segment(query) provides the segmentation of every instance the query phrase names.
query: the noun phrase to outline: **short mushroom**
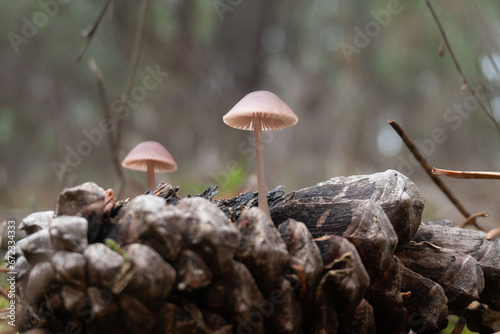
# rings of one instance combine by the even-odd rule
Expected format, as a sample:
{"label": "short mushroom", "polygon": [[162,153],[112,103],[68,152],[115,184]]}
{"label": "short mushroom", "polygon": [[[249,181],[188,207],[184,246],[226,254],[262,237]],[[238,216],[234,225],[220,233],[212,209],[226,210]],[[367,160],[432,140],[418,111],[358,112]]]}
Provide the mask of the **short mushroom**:
{"label": "short mushroom", "polygon": [[487,233],[487,240],[492,240],[500,237],[500,228],[495,228],[491,230]]}
{"label": "short mushroom", "polygon": [[223,118],[224,123],[233,128],[244,130],[254,131],[254,135],[256,151],[257,165],[258,193],[258,205],[260,209],[270,217],[267,199],[267,192],[264,174],[263,155],[262,130],[278,130],[297,124],[298,118],[294,113],[279,97],[272,93],[267,91],[256,91],[248,94],[235,105]]}
{"label": "short mushroom", "polygon": [[155,184],[155,172],[172,172],[177,170],[177,165],[170,153],[166,150],[164,146],[157,142],[153,141],[146,141],[140,143],[131,150],[122,162],[122,166],[131,170],[146,171],[147,173],[148,187],[152,190],[154,190]]}

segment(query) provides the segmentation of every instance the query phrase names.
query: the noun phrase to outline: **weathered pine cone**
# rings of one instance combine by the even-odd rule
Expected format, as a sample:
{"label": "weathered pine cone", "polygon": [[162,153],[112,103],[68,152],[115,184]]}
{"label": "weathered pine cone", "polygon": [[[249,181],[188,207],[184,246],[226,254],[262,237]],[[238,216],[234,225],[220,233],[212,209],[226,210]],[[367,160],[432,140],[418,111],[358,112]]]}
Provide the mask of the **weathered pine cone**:
{"label": "weathered pine cone", "polygon": [[[177,189],[165,184],[129,201],[117,201],[112,190],[105,191],[92,182],[66,189],[60,195],[57,210],[35,213],[23,219],[20,227],[29,235],[18,242],[16,250],[17,292],[17,314],[16,329],[22,333],[35,329],[48,333],[70,332],[89,333],[378,333],[435,333],[446,326],[448,311],[461,314],[471,301],[479,300],[498,310],[500,265],[492,253],[500,254],[498,241],[489,241],[479,232],[450,228],[443,234],[441,226],[419,226],[424,202],[413,182],[398,172],[390,171],[366,176],[340,177],[285,195],[282,186],[268,192],[272,221],[256,207],[256,193],[246,193],[230,200],[212,201],[216,188],[210,188],[201,195],[181,199],[176,196]],[[461,246],[454,242],[453,235],[461,236]]]}

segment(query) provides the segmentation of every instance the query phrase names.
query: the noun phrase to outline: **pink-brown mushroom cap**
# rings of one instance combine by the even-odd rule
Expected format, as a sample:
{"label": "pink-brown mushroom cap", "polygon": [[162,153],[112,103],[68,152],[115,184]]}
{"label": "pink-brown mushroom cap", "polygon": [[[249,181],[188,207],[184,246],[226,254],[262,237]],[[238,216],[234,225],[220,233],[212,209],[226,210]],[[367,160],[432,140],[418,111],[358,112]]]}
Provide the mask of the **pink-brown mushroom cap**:
{"label": "pink-brown mushroom cap", "polygon": [[150,141],[140,143],[131,150],[122,162],[123,167],[139,171],[147,171],[147,165],[148,161],[154,162],[154,170],[157,172],[172,172],[177,170],[177,165],[171,154],[166,150],[164,146],[157,142]]}
{"label": "pink-brown mushroom cap", "polygon": [[233,128],[244,130],[254,130],[254,124],[253,119],[260,116],[263,130],[278,130],[297,124],[298,118],[290,108],[276,95],[270,92],[261,90],[249,93],[234,106],[223,118],[224,123]]}

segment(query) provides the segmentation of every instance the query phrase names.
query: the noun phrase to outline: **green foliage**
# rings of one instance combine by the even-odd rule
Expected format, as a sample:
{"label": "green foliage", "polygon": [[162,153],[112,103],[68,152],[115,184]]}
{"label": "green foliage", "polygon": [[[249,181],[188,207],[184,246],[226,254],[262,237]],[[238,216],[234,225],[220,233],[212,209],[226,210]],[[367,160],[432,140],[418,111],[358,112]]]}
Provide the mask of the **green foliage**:
{"label": "green foliage", "polygon": [[104,241],[104,242],[110,249],[119,254],[126,260],[128,259],[128,254],[122,249],[118,243],[112,239],[108,238],[107,237]]}
{"label": "green foliage", "polygon": [[[458,320],[458,317],[453,315],[451,315],[448,317],[449,323],[448,327],[441,332],[443,334],[448,334],[452,332]],[[461,333],[462,334],[478,334],[477,332],[473,332],[468,329],[467,327],[467,325]]]}

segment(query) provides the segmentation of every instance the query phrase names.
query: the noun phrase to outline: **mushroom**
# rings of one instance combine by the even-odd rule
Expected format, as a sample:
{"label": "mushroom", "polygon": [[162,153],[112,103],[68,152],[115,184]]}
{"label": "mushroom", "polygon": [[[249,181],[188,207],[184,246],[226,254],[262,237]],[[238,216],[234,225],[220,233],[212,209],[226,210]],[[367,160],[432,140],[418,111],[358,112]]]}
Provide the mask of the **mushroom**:
{"label": "mushroom", "polygon": [[267,199],[267,191],[265,181],[263,159],[262,130],[279,130],[296,124],[298,120],[297,116],[293,112],[279,97],[270,92],[261,90],[249,93],[234,106],[223,118],[224,123],[233,128],[244,130],[254,131],[254,135],[256,151],[257,165],[258,195],[258,205],[260,209],[270,217]]}
{"label": "mushroom", "polygon": [[164,146],[157,142],[153,141],[146,141],[140,143],[131,150],[122,162],[122,166],[131,170],[146,171],[147,173],[148,187],[152,190],[154,190],[155,184],[155,172],[172,172],[177,170],[177,165],[170,153],[166,150]]}
{"label": "mushroom", "polygon": [[491,230],[487,233],[487,240],[492,240],[496,238],[500,237],[500,228],[495,228]]}

